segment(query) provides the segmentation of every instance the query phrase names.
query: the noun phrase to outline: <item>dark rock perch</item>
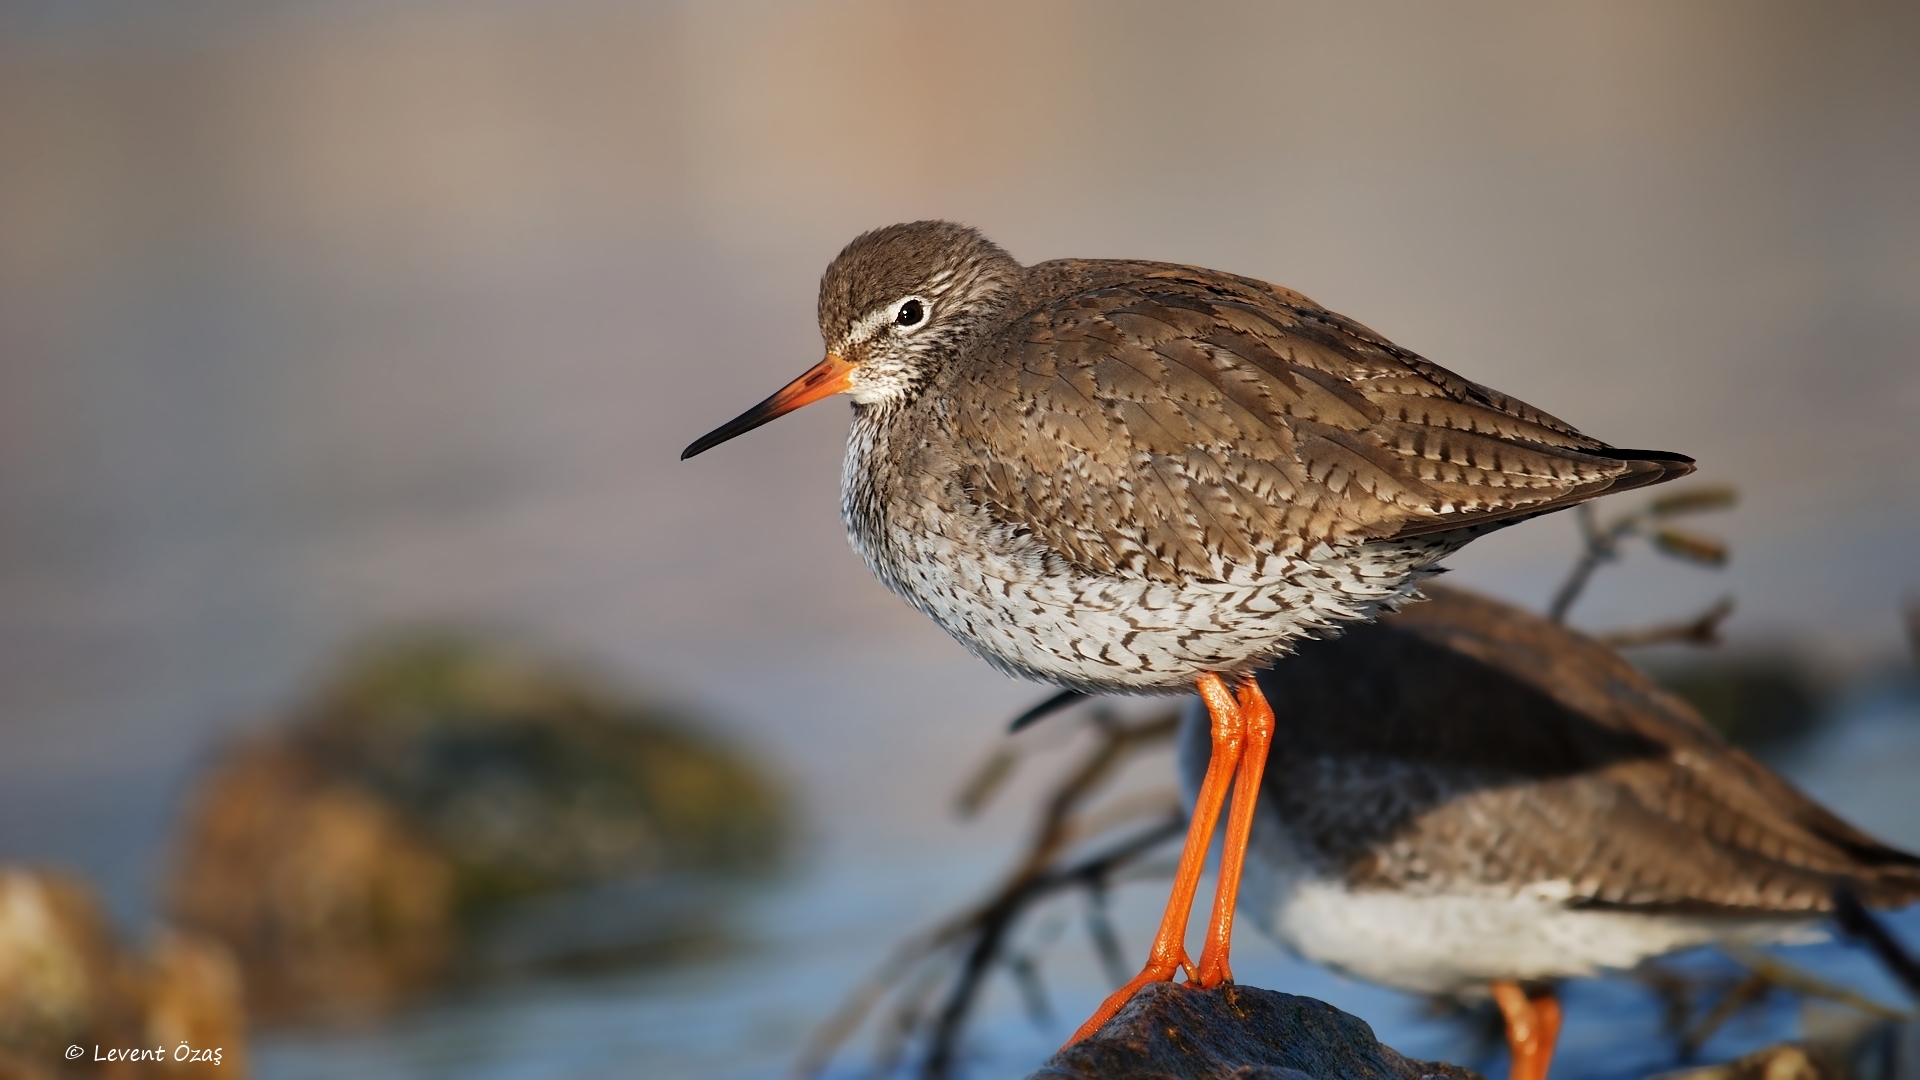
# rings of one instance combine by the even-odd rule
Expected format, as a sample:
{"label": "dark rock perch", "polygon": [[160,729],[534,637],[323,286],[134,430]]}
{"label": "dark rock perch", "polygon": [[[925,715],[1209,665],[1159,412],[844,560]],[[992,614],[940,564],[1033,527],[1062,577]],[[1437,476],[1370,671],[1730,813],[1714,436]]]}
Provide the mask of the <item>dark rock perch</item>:
{"label": "dark rock perch", "polygon": [[1349,1080],[1481,1080],[1478,1074],[1459,1066],[1412,1060],[1380,1043],[1367,1023],[1319,1000],[1233,984],[1208,992],[1171,984],[1153,984],[1144,989],[1095,1035],[1057,1054],[1028,1080]]}

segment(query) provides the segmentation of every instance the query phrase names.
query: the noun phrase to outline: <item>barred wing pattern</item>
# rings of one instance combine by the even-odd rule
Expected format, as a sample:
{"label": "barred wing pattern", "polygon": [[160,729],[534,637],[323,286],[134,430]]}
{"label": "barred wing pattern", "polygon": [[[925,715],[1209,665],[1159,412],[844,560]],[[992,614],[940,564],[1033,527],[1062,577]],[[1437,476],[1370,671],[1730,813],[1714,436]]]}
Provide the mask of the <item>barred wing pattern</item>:
{"label": "barred wing pattern", "polygon": [[1282,718],[1262,794],[1322,864],[1360,888],[1423,890],[1477,886],[1520,888],[1555,882],[1573,905],[1652,912],[1763,915],[1827,910],[1836,883],[1851,882],[1869,903],[1898,904],[1920,899],[1920,858],[1882,844],[1839,819],[1739,749],[1729,746],[1682,701],[1665,692],[1611,650],[1529,613],[1471,594],[1430,586],[1431,600],[1334,640],[1313,642],[1260,677]]}
{"label": "barred wing pattern", "polygon": [[1068,261],[1037,265],[1031,272],[1039,305],[982,349],[989,368],[1018,372],[1016,379],[951,380],[938,397],[962,462],[961,485],[1005,525],[1026,531],[1088,572],[1170,582],[1221,578],[1230,566],[1262,567],[1268,557],[1330,543],[1401,539],[1513,520],[1692,470],[1685,457],[1614,450],[1542,411],[1461,378],[1288,290],[1223,273],[1159,263]]}

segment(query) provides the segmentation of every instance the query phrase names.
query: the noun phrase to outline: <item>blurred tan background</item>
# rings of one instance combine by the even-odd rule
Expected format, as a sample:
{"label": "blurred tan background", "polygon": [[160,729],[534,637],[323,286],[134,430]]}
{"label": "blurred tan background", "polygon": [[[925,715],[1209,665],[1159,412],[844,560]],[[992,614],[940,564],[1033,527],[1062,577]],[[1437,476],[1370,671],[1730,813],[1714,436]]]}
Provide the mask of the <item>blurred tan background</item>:
{"label": "blurred tan background", "polygon": [[[844,411],[809,410],[688,464],[678,449],[818,359],[813,287],[837,248],[863,228],[929,215],[973,222],[1024,259],[1116,255],[1194,262],[1283,282],[1470,377],[1505,389],[1618,444],[1685,451],[1745,499],[1720,525],[1735,561],[1718,577],[1647,561],[1604,575],[1574,621],[1596,626],[1684,612],[1731,591],[1736,640],[1792,640],[1847,665],[1887,661],[1902,650],[1898,597],[1920,581],[1920,11],[1901,3],[1330,4],[442,2],[8,2],[0,11],[0,856],[63,857],[103,879],[122,914],[140,912],[166,805],[210,740],[268,715],[340,645],[392,621],[457,619],[539,637],[729,720],[792,773],[823,834],[923,845],[948,836],[942,793],[1008,714],[1040,692],[994,675],[874,583],[843,541],[835,504]],[[1457,580],[1539,607],[1573,555],[1573,523],[1562,517],[1515,528],[1459,557]]]}

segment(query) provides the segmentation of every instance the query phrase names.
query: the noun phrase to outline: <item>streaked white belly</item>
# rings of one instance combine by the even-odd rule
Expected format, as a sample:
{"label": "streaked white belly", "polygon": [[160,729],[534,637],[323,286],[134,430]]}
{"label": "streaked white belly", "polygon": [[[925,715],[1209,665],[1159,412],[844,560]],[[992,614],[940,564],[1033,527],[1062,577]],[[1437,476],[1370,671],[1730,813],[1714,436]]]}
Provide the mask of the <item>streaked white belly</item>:
{"label": "streaked white belly", "polygon": [[974,652],[1009,673],[1096,692],[1186,689],[1200,672],[1247,672],[1275,658],[1302,637],[1346,621],[1371,619],[1409,596],[1417,572],[1465,540],[1432,539],[1412,545],[1321,546],[1297,555],[1270,555],[1258,575],[1249,567],[1221,566],[1219,580],[1179,583],[1087,575],[1024,537],[992,537],[986,543],[955,515],[929,514],[930,531],[896,533],[888,550],[898,553],[895,565],[872,563],[875,573]]}
{"label": "streaked white belly", "polygon": [[1592,976],[1604,969],[1624,969],[1666,952],[1716,942],[1770,943],[1803,935],[1813,920],[1674,916],[1574,908],[1564,902],[1572,891],[1566,882],[1538,882],[1516,889],[1477,888],[1443,893],[1377,889],[1349,891],[1342,882],[1313,873],[1270,835],[1277,822],[1267,819],[1268,835],[1255,834],[1260,856],[1249,860],[1240,909],[1278,941],[1307,959],[1372,982],[1412,992],[1443,993],[1478,987],[1497,979],[1518,980]]}

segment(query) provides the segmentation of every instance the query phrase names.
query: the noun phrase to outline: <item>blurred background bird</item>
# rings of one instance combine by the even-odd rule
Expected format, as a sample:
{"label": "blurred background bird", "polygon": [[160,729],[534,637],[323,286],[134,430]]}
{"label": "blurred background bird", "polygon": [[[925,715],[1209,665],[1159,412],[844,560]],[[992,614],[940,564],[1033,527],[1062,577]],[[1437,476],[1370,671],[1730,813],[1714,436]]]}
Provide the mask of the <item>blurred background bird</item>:
{"label": "blurred background bird", "polygon": [[[1710,943],[1759,944],[1800,936],[1833,910],[1835,891],[1844,885],[1870,905],[1901,908],[1920,899],[1920,857],[1886,845],[1848,824],[1714,731],[1692,708],[1599,643],[1516,607],[1456,589],[1428,587],[1429,600],[1335,639],[1312,642],[1258,676],[1278,719],[1249,851],[1242,907],[1262,929],[1305,958],[1383,985],[1427,995],[1491,989],[1505,1019],[1515,1080],[1544,1078],[1561,1020],[1553,982],[1636,965],[1653,956]],[[1185,786],[1197,793],[1210,754],[1207,716],[1197,701],[1188,705],[1180,737]]]}

